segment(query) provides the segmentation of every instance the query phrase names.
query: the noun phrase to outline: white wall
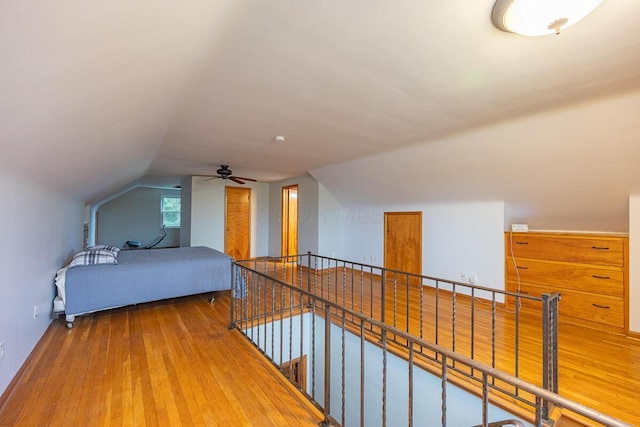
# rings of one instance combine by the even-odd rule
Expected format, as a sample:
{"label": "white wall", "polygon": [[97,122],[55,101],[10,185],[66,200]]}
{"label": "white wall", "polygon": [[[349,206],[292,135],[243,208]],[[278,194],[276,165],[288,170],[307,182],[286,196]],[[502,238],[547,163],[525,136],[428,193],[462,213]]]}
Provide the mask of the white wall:
{"label": "white wall", "polygon": [[[382,404],[383,396],[383,352],[381,347],[365,340],[364,354],[361,350],[361,338],[347,331],[344,336],[345,390],[345,426],[360,426],[360,381],[361,357],[364,357],[364,426],[380,426],[383,418]],[[387,352],[386,369],[386,424],[396,426],[408,425],[409,413],[408,409],[409,365],[406,360]],[[441,425],[442,407],[442,383],[441,378],[413,365],[413,415],[415,425],[434,426]],[[449,383],[446,388],[447,398],[447,425],[456,426],[468,426],[482,424],[482,403],[480,398]],[[342,393],[341,365],[343,360],[342,331],[339,326],[331,324],[331,382],[330,399],[331,415],[339,421],[342,417],[341,399]],[[316,369],[314,375],[316,379],[316,399],[323,404],[324,380],[324,319],[316,315]],[[518,418],[502,409],[490,404],[487,409],[489,422]]]}
{"label": "white wall", "polygon": [[423,274],[456,281],[460,281],[460,273],[475,273],[478,278],[478,284],[497,289],[504,289],[504,202],[493,202],[424,204],[397,206],[359,206],[343,207],[339,216],[337,226],[344,238],[344,258],[358,262],[366,262],[382,266],[384,246],[384,212],[413,211],[423,211]]}
{"label": "white wall", "polygon": [[634,194],[629,197],[629,329],[634,332],[640,333],[640,296],[640,194]]}
{"label": "white wall", "polygon": [[282,230],[281,226],[282,214],[282,187],[294,185],[298,185],[298,253],[303,254],[308,252],[317,253],[319,245],[318,228],[319,196],[319,185],[317,181],[309,175],[305,175],[272,183],[270,183],[269,212],[269,256],[281,256],[281,236]]}
{"label": "white wall", "polygon": [[[205,177],[193,176],[191,182],[191,246],[208,246],[224,252],[225,199],[225,185],[232,186],[229,182],[218,180],[211,180]],[[251,199],[251,232],[250,241],[251,247],[250,256],[262,256],[268,254],[269,192],[269,185],[264,183],[247,183],[245,187],[252,188]]]}
{"label": "white wall", "polygon": [[[151,243],[160,235],[163,222],[161,210],[161,200],[163,196],[180,197],[181,191],[176,189],[166,189],[138,187],[104,204],[98,209],[97,244],[108,244],[119,247],[124,247],[126,241],[131,240],[140,242],[143,247]],[[156,247],[166,247],[179,246],[180,240],[181,228],[166,228],[166,236]]]}
{"label": "white wall", "polygon": [[319,198],[318,221],[318,254],[339,258],[345,258],[344,227],[344,221],[341,221],[341,213],[342,207],[329,191],[321,184],[319,184]]}
{"label": "white wall", "polygon": [[[304,253],[308,250],[326,256],[334,256],[353,261],[383,266],[384,236],[384,212],[423,211],[423,274],[456,281],[460,280],[462,272],[476,274],[479,284],[496,289],[504,290],[504,253],[505,207],[503,201],[458,203],[423,203],[412,205],[362,205],[342,206],[325,187],[308,176],[271,184],[270,209],[271,213],[270,230],[270,256],[280,256],[281,187],[298,183],[300,210],[306,212],[300,214],[300,228],[306,228],[306,234],[300,233],[298,253]],[[315,229],[317,234],[315,249],[311,240],[307,245],[301,243],[305,237],[312,235]]]}
{"label": "white wall", "polygon": [[[54,280],[56,271],[82,246],[83,222],[83,203],[51,190],[0,171],[0,182],[5,202],[0,210],[0,220],[3,230],[3,240],[0,246],[0,287],[2,294],[0,301],[0,340],[5,342],[4,360],[0,360],[0,394],[4,391],[48,326],[51,321],[52,301],[54,297]],[[38,307],[38,318],[33,318],[33,305]]]}
{"label": "white wall", "polygon": [[[345,426],[360,426],[361,361],[364,357],[364,386],[362,393],[365,403],[364,424],[368,426],[381,425],[382,416],[383,364],[383,353],[381,347],[365,341],[362,353],[360,337],[345,331],[343,348],[343,330],[333,323],[331,329],[331,365],[330,414],[339,421],[342,417],[342,391],[343,379],[341,366],[344,361],[345,406],[344,410]],[[305,315],[262,324],[257,327],[245,329],[247,336],[278,365],[307,354],[307,393],[324,406],[325,333],[325,318],[307,313]],[[408,425],[408,414],[409,366],[407,361],[387,352],[386,419],[388,425]],[[442,383],[440,378],[414,366],[413,373],[414,416],[419,425],[439,425],[441,420],[441,403]],[[482,423],[482,406],[479,398],[449,383],[447,387],[447,420],[449,425],[460,426],[476,425]],[[488,416],[490,421],[514,419],[513,415],[493,405],[488,406]]]}

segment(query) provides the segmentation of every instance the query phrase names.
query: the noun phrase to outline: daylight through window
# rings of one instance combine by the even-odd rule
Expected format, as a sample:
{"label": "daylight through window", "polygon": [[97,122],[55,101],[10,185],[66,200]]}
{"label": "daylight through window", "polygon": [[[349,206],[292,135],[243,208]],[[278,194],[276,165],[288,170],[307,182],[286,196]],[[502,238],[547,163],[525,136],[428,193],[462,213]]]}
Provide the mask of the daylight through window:
{"label": "daylight through window", "polygon": [[161,208],[163,225],[164,225],[168,228],[180,228],[180,217],[181,201],[180,197],[176,197],[162,196]]}

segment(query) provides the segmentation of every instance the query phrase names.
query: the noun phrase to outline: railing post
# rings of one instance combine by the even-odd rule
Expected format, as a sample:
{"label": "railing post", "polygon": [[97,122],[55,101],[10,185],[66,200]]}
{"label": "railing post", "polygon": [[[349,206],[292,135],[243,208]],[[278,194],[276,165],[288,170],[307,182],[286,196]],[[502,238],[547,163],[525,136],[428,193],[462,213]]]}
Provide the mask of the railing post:
{"label": "railing post", "polygon": [[550,303],[550,308],[551,324],[550,331],[551,335],[550,338],[551,342],[552,358],[551,364],[552,372],[552,382],[553,382],[551,391],[557,394],[559,390],[558,377],[558,363],[559,365],[558,354],[559,343],[558,340],[559,333],[558,316],[558,303],[561,297],[559,293],[553,293],[551,302]]}
{"label": "railing post", "polygon": [[[543,307],[543,335],[542,339],[543,343],[543,388],[555,393],[558,391],[558,373],[557,375],[558,364],[558,300],[561,296],[557,293],[550,294],[542,293]],[[545,400],[543,404],[542,413],[543,419],[548,419],[551,410],[549,402]]]}
{"label": "railing post", "polygon": [[[307,251],[307,273],[308,271],[307,278],[307,290],[311,295],[311,251]],[[307,308],[311,308],[311,299],[309,298],[308,297]]]}
{"label": "railing post", "polygon": [[382,268],[381,271],[381,322],[385,324],[385,307],[386,303],[385,302],[386,272],[385,268]]}
{"label": "railing post", "polygon": [[231,281],[230,292],[230,323],[228,327],[230,329],[235,329],[236,325],[234,315],[234,308],[236,293],[237,292],[236,287],[237,284],[235,282],[236,264],[235,260],[232,260],[231,265],[231,273],[230,277]]}
{"label": "railing post", "polygon": [[331,373],[331,306],[327,303],[324,304],[325,316],[325,327],[324,372],[324,418],[323,425],[328,427],[330,424],[329,420],[330,418],[330,389],[331,385],[330,381]]}

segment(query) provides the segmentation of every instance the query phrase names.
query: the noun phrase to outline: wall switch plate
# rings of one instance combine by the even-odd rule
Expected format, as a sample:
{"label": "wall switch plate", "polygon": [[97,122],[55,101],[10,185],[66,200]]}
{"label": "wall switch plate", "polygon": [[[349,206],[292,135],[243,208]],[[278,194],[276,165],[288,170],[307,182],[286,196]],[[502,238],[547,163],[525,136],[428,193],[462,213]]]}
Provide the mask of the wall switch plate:
{"label": "wall switch plate", "polygon": [[34,305],[33,308],[33,319],[37,319],[38,315],[38,309],[37,305]]}
{"label": "wall switch plate", "polygon": [[512,224],[511,229],[512,227],[512,232],[528,232],[528,225],[526,224]]}

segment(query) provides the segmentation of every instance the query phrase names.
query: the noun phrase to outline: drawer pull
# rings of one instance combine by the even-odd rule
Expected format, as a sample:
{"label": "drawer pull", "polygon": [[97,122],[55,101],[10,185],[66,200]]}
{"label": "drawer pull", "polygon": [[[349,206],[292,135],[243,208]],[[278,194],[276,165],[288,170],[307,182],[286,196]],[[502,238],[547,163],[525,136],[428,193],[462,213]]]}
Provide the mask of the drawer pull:
{"label": "drawer pull", "polygon": [[518,269],[528,270],[528,267],[526,266],[517,266]]}
{"label": "drawer pull", "polygon": [[592,249],[597,250],[609,250],[609,247],[604,247],[592,246]]}
{"label": "drawer pull", "polygon": [[515,243],[518,245],[528,245],[528,242],[520,242],[516,241]]}
{"label": "drawer pull", "polygon": [[611,307],[607,306],[600,305],[593,303],[592,304],[593,306],[597,308],[605,309],[609,309]]}
{"label": "drawer pull", "polygon": [[605,280],[609,280],[611,278],[608,276],[602,276],[596,275],[592,275],[593,278]]}

